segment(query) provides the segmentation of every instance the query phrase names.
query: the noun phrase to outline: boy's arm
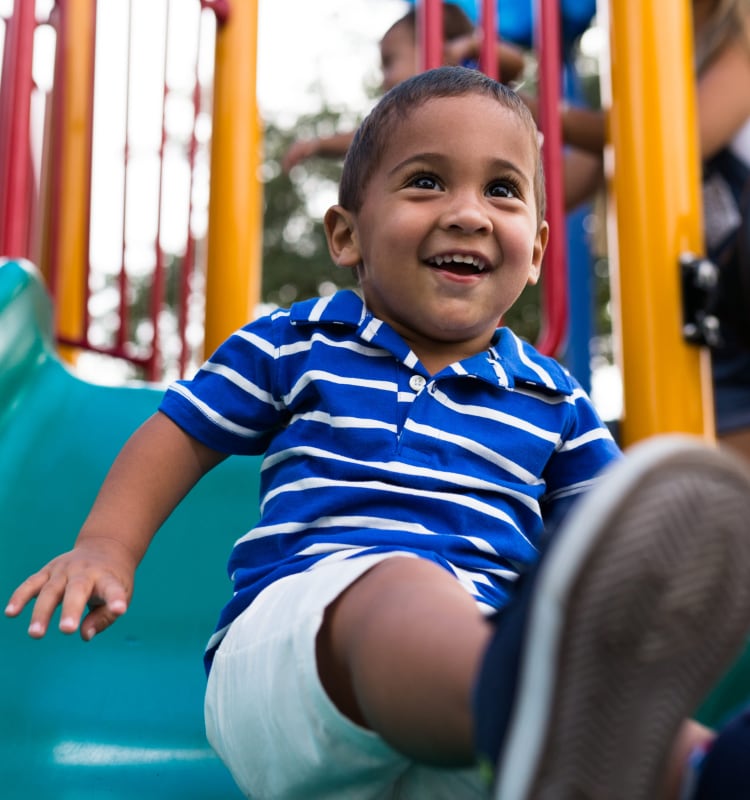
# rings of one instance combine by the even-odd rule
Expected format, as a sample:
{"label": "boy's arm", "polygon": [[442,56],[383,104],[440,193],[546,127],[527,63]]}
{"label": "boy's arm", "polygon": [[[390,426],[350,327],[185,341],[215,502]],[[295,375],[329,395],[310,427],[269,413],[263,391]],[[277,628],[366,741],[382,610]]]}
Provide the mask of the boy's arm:
{"label": "boy's arm", "polygon": [[[606,119],[605,114],[602,110],[580,106],[562,104],[561,112],[562,138],[564,143],[600,157],[606,142]],[[538,125],[539,123],[539,101],[538,97],[520,91],[521,97],[531,111]]]}
{"label": "boy's arm", "polygon": [[298,140],[291,144],[284,155],[281,163],[283,171],[288,174],[293,167],[313,157],[334,158],[344,158],[354,138],[354,131],[350,132],[340,132],[327,136],[304,140]]}
{"label": "boy's arm", "polygon": [[[508,84],[521,77],[525,66],[524,51],[520,48],[505,41],[497,40],[495,48],[500,80]],[[445,42],[443,52],[444,63],[448,65],[459,65],[470,59],[479,59],[481,50],[481,35],[478,30],[473,34],[459,36]]]}
{"label": "boy's arm", "polygon": [[[52,560],[38,572],[26,579],[14,592],[6,609],[7,616],[17,616],[30,601],[36,597],[29,630],[31,637],[40,638],[46,633],[52,616],[58,605],[62,606],[60,628],[64,633],[73,633],[80,625],[82,638],[89,640],[110,625],[126,610],[132,594],[135,570],[156,532],[179,502],[202,476],[225,458],[224,454],[212,450],[191,437],[162,413],[157,413],[140,427],[126,443],[115,461],[77,538],[74,549]],[[89,612],[80,622],[88,604]]]}
{"label": "boy's arm", "polygon": [[750,114],[750,56],[744,38],[737,36],[719,50],[699,77],[697,85],[697,104],[699,132],[699,142],[702,159],[710,158],[730,143],[746,122]]}

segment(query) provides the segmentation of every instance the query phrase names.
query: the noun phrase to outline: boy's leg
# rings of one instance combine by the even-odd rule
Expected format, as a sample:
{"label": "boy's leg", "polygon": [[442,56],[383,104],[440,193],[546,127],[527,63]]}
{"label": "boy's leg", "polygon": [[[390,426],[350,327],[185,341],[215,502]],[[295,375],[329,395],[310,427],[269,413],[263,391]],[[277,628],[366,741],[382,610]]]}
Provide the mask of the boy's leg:
{"label": "boy's leg", "polygon": [[[750,624],[750,530],[750,479],[743,468],[715,451],[685,438],[669,437],[636,447],[571,513],[555,536],[539,567],[523,585],[518,599],[501,615],[482,667],[475,704],[479,721],[478,743],[485,756],[497,761],[497,797],[506,800],[579,800],[583,798],[614,800],[649,800],[666,794],[666,773],[679,730],[693,737],[697,729],[680,727],[738,652]],[[509,643],[523,640],[521,656],[515,660]]]}
{"label": "boy's leg", "polygon": [[[653,800],[665,789],[666,771],[680,727],[741,645],[750,612],[750,538],[746,530],[750,512],[750,482],[744,471],[712,450],[680,438],[649,444],[621,465],[573,511],[534,578],[531,600],[503,613],[495,635],[454,578],[436,565],[413,558],[392,558],[371,568],[330,602],[316,639],[318,671],[327,693],[346,717],[377,732],[398,751],[417,761],[445,765],[472,763],[470,695],[481,661],[483,677],[495,662],[517,699],[478,702],[479,717],[513,704],[513,712],[502,732],[498,795],[503,800],[581,800]],[[517,670],[511,654],[524,648]]]}
{"label": "boy's leg", "polygon": [[[470,698],[473,675],[463,676],[465,658],[450,662],[458,647],[476,651],[473,660],[477,663],[489,632],[473,601],[447,571],[408,554],[378,553],[337,561],[280,580],[268,587],[233,623],[218,650],[208,681],[205,710],[208,739],[247,796],[288,800],[371,800],[375,797],[481,800],[487,796],[470,753]],[[378,723],[387,732],[415,713],[422,725],[406,736],[395,730],[399,751],[374,731],[356,723],[362,715],[350,710],[346,694],[339,696],[336,654],[327,647],[333,617],[346,623],[348,601],[336,600],[344,595],[357,602],[379,607],[387,620],[398,613],[401,638],[389,623],[382,631],[367,612],[362,615],[362,631],[378,651],[370,664],[362,664],[362,642],[357,635],[350,639],[360,673],[353,685],[359,693],[367,681],[382,690],[380,698],[364,695],[381,716]],[[450,647],[442,648],[433,633],[425,637],[410,621],[427,618],[426,604],[432,611],[423,628],[434,632],[437,614],[444,616],[443,629]],[[421,764],[403,754],[414,740],[423,759],[440,760],[440,768]],[[468,769],[444,769],[443,755],[454,762],[470,762]],[[321,668],[342,710],[336,707],[321,682]],[[403,587],[412,587],[425,597],[415,597]],[[395,567],[381,570],[381,565],[392,560]],[[404,653],[404,670],[398,652]]]}
{"label": "boy's leg", "polygon": [[317,659],[321,682],[338,708],[353,721],[376,731],[391,746],[415,761],[444,767],[470,765],[475,762],[471,698],[477,670],[493,628],[478,610],[475,602],[452,575],[434,563],[422,559],[394,557],[375,566],[355,582],[328,607],[317,641]]}

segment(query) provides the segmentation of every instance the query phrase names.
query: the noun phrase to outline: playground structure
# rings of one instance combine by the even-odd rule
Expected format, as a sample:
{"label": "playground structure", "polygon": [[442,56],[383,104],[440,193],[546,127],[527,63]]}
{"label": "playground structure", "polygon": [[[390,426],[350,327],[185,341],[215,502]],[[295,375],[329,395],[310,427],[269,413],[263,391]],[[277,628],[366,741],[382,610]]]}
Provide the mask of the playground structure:
{"label": "playground structure", "polygon": [[[5,59],[0,87],[0,254],[9,258],[0,264],[0,592],[8,593],[25,575],[71,544],[110,462],[125,439],[158,405],[159,391],[154,385],[96,386],[78,379],[61,358],[89,345],[86,298],[92,65],[96,0],[69,0],[56,4],[58,85],[47,114],[58,152],[50,155],[43,172],[52,177],[44,191],[35,190],[28,155],[34,3],[17,0],[12,18],[6,21]],[[202,648],[229,589],[223,566],[232,542],[256,521],[259,459],[229,459],[199,485],[163,528],[139,570],[134,600],[126,616],[90,645],[52,633],[40,642],[30,640],[19,620],[0,622],[4,656],[0,671],[0,778],[5,798],[100,800],[107,798],[234,798],[240,795],[204,740],[202,717]],[[660,432],[681,431],[712,438],[710,385],[705,354],[683,341],[678,262],[683,252],[701,253],[698,150],[691,125],[673,122],[694,118],[688,1],[610,0],[605,26],[610,32],[609,74],[605,76],[605,103],[610,112],[609,157],[615,249],[609,256],[617,269],[618,341],[624,380],[623,442],[628,443]],[[215,46],[206,281],[205,349],[209,350],[250,317],[257,297],[260,268],[260,125],[255,108],[256,2],[165,2],[166,13],[211,16],[215,25]],[[564,253],[552,251],[548,297],[556,316],[546,346],[555,352],[566,332]],[[733,671],[707,700],[701,715],[712,724],[749,693]],[[547,75],[543,82],[545,143],[559,142],[557,78]],[[555,41],[556,2],[539,2],[543,41]],[[154,308],[162,301],[164,266],[157,233],[154,257]],[[439,30],[439,1],[422,2],[423,31]],[[157,332],[143,362],[156,377],[160,359]],[[432,35],[423,48],[426,67],[440,59]],[[560,59],[554,47],[541,48],[542,71]],[[117,357],[129,356],[128,344],[121,338],[107,348]],[[203,108],[201,81],[196,81],[196,119]],[[34,206],[47,209],[40,218],[25,212]],[[190,240],[187,236],[184,263],[191,265]],[[550,181],[555,182],[555,165],[547,164]]]}
{"label": "playground structure", "polygon": [[[205,348],[212,349],[250,317],[258,294],[262,195],[258,175],[261,156],[261,129],[256,107],[257,2],[234,3],[218,0],[117,4],[129,12],[121,16],[124,69],[114,76],[98,66],[105,60],[97,30],[97,0],[70,0],[53,4],[48,20],[36,21],[33,1],[18,3],[6,26],[0,110],[9,124],[0,135],[0,178],[8,190],[0,201],[0,251],[4,256],[28,258],[38,265],[55,302],[55,337],[68,358],[73,351],[102,353],[142,366],[149,381],[163,377],[164,348],[159,331],[167,280],[165,210],[186,205],[182,240],[173,251],[180,261],[178,297],[181,349],[178,360],[182,372],[188,359],[185,336],[191,279],[196,275],[196,227],[207,227],[195,220],[203,214],[214,233],[208,245],[206,277]],[[121,193],[120,226],[113,229],[112,239],[121,239],[116,264],[105,264],[119,296],[116,308],[119,324],[109,342],[97,343],[91,337],[92,232],[109,197]],[[152,333],[140,347],[129,329],[134,273],[146,271],[150,279],[147,296]],[[34,83],[32,64],[35,42],[43,29],[55,43],[53,90],[45,95]],[[119,144],[121,164],[113,156],[103,169],[106,191],[92,197],[95,182],[93,141],[95,123]],[[138,23],[163,31],[162,52],[145,54],[134,33]],[[189,182],[170,194],[166,172],[179,149],[189,170]],[[104,125],[113,103],[100,102],[109,91],[122,105],[120,130]],[[153,206],[145,241],[133,235],[140,205]],[[199,198],[210,191],[199,184],[200,158],[211,161],[210,203]],[[147,174],[147,187],[136,195],[138,165],[158,162]],[[175,76],[180,59],[192,60],[193,84]],[[145,105],[151,140],[137,137],[138,119],[143,123]],[[153,71],[132,87],[131,80],[142,61]],[[181,38],[196,38],[194,50],[185,56]],[[30,142],[43,136],[41,154],[35,159]],[[209,57],[210,70],[198,63],[206,53]]]}

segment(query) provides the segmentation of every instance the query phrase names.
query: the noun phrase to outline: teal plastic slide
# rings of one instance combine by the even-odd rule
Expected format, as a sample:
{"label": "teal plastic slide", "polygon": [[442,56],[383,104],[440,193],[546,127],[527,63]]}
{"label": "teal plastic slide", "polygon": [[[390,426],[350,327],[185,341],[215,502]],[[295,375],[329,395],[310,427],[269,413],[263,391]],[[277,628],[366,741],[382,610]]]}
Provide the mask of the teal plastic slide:
{"label": "teal plastic slide", "polygon": [[[232,588],[224,567],[233,542],[257,520],[259,460],[229,459],[203,479],[162,528],[138,571],[132,605],[119,622],[90,643],[52,629],[42,641],[27,637],[28,611],[19,619],[0,618],[0,796],[5,800],[223,800],[236,800],[241,794],[206,742],[201,709],[205,680],[201,651]],[[0,602],[3,606],[16,585],[50,558],[70,547],[116,452],[133,430],[157,408],[161,392],[152,387],[106,387],[88,384],[74,377],[55,356],[51,336],[52,306],[35,268],[23,262],[0,263]]]}
{"label": "teal plastic slide", "polygon": [[[201,650],[231,589],[224,566],[233,542],[257,520],[259,459],[229,459],[204,479],[161,529],[138,571],[132,606],[119,622],[88,644],[52,629],[42,641],[27,637],[28,610],[21,619],[0,618],[0,797],[7,800],[236,800],[241,795],[205,740],[202,713],[204,681]],[[73,376],[54,355],[51,334],[52,307],[37,273],[29,263],[0,262],[0,602],[4,604],[16,584],[55,555],[70,547],[108,468],[125,439],[157,407],[161,393],[152,387],[105,387],[87,384]],[[701,718],[712,724],[750,695],[750,654],[749,650],[704,705]]]}

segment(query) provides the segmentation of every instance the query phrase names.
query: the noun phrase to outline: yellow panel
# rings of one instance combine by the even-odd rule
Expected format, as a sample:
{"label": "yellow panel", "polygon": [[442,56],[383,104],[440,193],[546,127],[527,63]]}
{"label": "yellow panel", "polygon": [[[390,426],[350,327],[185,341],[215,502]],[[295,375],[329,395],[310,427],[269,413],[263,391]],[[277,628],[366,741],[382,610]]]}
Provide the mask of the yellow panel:
{"label": "yellow panel", "polygon": [[614,166],[612,184],[617,230],[617,253],[612,255],[619,328],[619,344],[624,387],[623,442],[627,444],[662,432],[683,432],[713,437],[713,419],[708,354],[683,342],[678,258],[682,252],[702,253],[702,231],[699,186],[700,165],[695,118],[695,95],[692,61],[692,33],[689,0],[610,0],[611,91],[610,138]]}
{"label": "yellow panel", "polygon": [[[56,245],[57,272],[56,279],[57,329],[60,337],[78,339],[84,334],[85,288],[88,254],[88,205],[90,178],[90,142],[93,98],[91,88],[94,60],[95,0],[69,0],[61,10],[65,15],[64,23],[66,34],[57,44],[63,48],[61,52],[63,83],[59,95],[63,103],[60,113],[61,125],[60,162],[57,166],[60,177],[60,193],[56,200],[59,223],[59,233]],[[64,355],[69,356],[68,348],[64,348]]]}
{"label": "yellow panel", "polygon": [[216,50],[207,268],[205,350],[208,355],[231,333],[250,319],[260,294],[262,242],[262,186],[259,179],[262,145],[262,132],[257,110],[256,90],[257,36],[257,0],[230,3],[228,20],[218,26]]}

